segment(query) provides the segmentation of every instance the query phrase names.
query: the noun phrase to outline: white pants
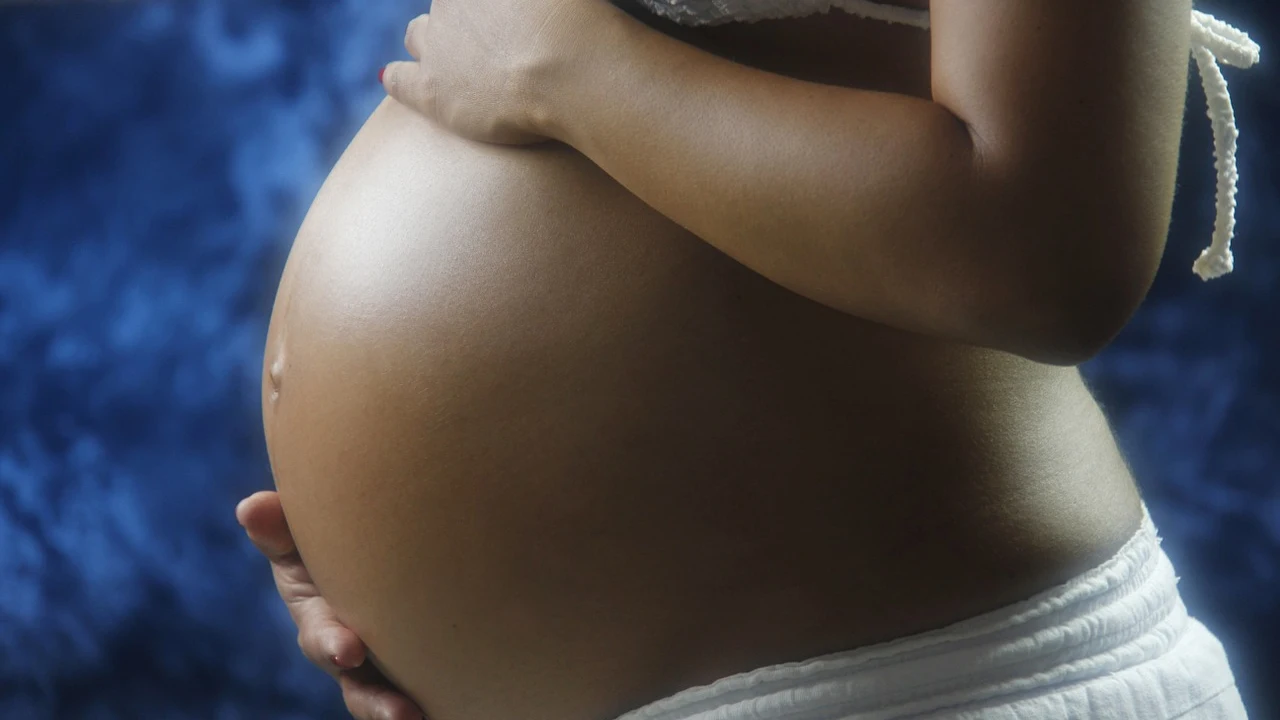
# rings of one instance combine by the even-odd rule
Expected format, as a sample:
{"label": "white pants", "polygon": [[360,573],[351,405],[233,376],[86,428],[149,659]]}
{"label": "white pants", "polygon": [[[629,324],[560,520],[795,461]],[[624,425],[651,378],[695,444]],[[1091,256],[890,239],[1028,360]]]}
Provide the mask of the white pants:
{"label": "white pants", "polygon": [[1142,527],[1112,559],[1066,583],[1020,603],[937,630],[851,651],[754,670],[683,691],[622,715],[618,720],[878,720],[914,718],[970,720],[1075,719],[1112,720],[1243,720],[1247,717],[1222,645],[1204,625],[1189,616],[1177,588],[1177,579],[1145,506]]}

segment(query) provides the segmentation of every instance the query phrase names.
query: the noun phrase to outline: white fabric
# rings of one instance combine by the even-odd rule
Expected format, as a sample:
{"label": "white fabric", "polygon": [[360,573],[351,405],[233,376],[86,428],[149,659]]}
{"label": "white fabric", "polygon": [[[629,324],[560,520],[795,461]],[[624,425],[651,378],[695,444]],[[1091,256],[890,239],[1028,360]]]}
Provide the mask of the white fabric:
{"label": "white fabric", "polygon": [[685,690],[622,715],[616,720],[888,720],[902,718],[937,720],[1246,720],[1247,716],[1221,643],[1202,623],[1190,617],[1177,589],[1177,578],[1144,505],[1143,525],[1121,550],[1098,567],[1026,601],[937,630],[865,648],[754,670]]}
{"label": "white fabric", "polygon": [[760,20],[807,16],[835,9],[874,19],[913,25],[928,29],[928,12],[865,0],[639,0],[651,11],[679,23],[689,25],[715,25],[733,22],[755,22]]}
{"label": "white fabric", "polygon": [[[1230,273],[1235,267],[1230,245],[1234,233],[1238,174],[1236,160],[1238,134],[1230,95],[1219,62],[1246,69],[1260,62],[1260,47],[1243,32],[1205,13],[1193,10],[1191,17],[1192,55],[1200,71],[1214,133],[1217,176],[1216,220],[1211,243],[1193,265],[1193,271],[1205,281]],[[863,0],[640,0],[650,11],[682,24],[698,26],[806,16],[837,9],[867,18],[929,29],[929,12]]]}
{"label": "white fabric", "polygon": [[1241,68],[1249,68],[1260,61],[1260,47],[1244,33],[1203,12],[1192,11],[1192,54],[1199,68],[1215,139],[1215,163],[1218,174],[1215,227],[1211,245],[1204,250],[1193,266],[1194,272],[1206,281],[1231,272],[1234,266],[1230,243],[1234,235],[1237,184],[1238,178],[1236,159],[1238,134],[1231,98],[1219,62]]}

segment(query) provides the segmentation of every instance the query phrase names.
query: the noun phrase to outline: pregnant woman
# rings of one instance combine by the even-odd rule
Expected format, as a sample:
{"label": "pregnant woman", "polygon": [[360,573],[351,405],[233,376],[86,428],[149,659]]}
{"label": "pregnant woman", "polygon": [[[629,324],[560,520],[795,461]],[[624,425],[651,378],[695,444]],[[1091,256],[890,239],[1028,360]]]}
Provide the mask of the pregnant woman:
{"label": "pregnant woman", "polygon": [[938,0],[894,7],[857,0],[645,0],[634,8],[592,0],[441,0],[406,35],[415,62],[392,64],[383,80],[390,92],[332,171],[298,234],[280,284],[264,359],[263,416],[277,493],[255,494],[237,515],[272,563],[307,656],[340,679],[351,712],[362,719],[421,711],[434,720],[674,720],[678,718],[1245,718],[1222,644],[1187,612],[1134,479],[1077,367],[1108,344],[1140,305],[1161,263],[1173,196],[1190,53],[1202,64],[1219,139],[1221,216],[1213,244],[1195,267],[1206,278],[1230,271],[1235,131],[1217,60],[1248,66],[1258,54],[1246,36],[1177,0],[1108,1]]}

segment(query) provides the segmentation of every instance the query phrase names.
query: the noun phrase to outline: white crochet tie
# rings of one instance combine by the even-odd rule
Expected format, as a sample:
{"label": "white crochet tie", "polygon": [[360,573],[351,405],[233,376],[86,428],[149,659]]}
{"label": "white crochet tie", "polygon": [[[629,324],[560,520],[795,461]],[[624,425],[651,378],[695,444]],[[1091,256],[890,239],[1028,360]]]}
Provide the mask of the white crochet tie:
{"label": "white crochet tie", "polygon": [[1236,161],[1238,133],[1230,94],[1218,61],[1240,68],[1250,68],[1260,60],[1260,47],[1243,32],[1203,12],[1192,11],[1191,53],[1197,63],[1207,101],[1208,116],[1212,123],[1217,177],[1216,219],[1212,241],[1193,265],[1193,270],[1204,282],[1232,272],[1234,264],[1230,244],[1234,234],[1238,174]]}

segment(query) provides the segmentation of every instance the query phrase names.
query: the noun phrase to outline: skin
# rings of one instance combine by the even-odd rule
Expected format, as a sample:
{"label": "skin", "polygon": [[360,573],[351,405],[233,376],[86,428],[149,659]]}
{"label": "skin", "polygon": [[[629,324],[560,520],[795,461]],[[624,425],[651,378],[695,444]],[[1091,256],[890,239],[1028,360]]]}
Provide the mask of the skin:
{"label": "skin", "polygon": [[[852,423],[839,415],[823,416],[822,405],[781,394],[771,401],[786,403],[787,413],[810,418],[810,425],[796,429],[763,425],[760,435],[729,451],[751,458],[751,447],[769,447],[781,437],[792,447],[810,442],[808,454],[789,458],[792,496],[773,496],[769,484],[756,485],[751,466],[716,472],[691,470],[691,476],[733,478],[728,484],[706,480],[693,497],[682,491],[679,504],[660,496],[638,498],[628,488],[645,486],[644,478],[603,487],[593,500],[601,518],[615,518],[616,544],[600,545],[601,530],[582,521],[560,523],[565,545],[553,545],[545,555],[519,554],[533,540],[546,544],[545,528],[529,524],[533,507],[569,520],[567,507],[556,505],[575,491],[529,496],[530,503],[506,513],[493,506],[505,500],[509,489],[489,494],[478,488],[473,500],[488,506],[494,528],[503,528],[501,553],[465,555],[466,565],[483,567],[519,559],[521,563],[546,562],[546,557],[563,557],[571,564],[543,569],[593,580],[600,588],[646,586],[646,578],[679,576],[685,584],[678,595],[644,598],[646,613],[635,634],[608,638],[608,648],[584,647],[581,662],[598,666],[600,658],[621,655],[630,661],[593,678],[607,691],[595,696],[552,692],[552,699],[518,706],[524,717],[606,716],[670,692],[742,670],[868,644],[930,628],[1012,602],[1077,574],[1103,559],[1133,532],[1140,516],[1136,489],[1098,409],[1074,368],[1034,362],[1026,357],[1081,354],[1070,334],[1043,334],[1044,342],[1026,349],[1022,356],[1005,351],[897,330],[890,317],[877,324],[858,319],[855,299],[837,300],[804,290],[804,279],[767,285],[756,282],[769,268],[750,259],[750,249],[729,249],[735,218],[714,218],[714,210],[675,206],[679,199],[664,199],[655,179],[647,190],[644,176],[661,177],[652,165],[672,167],[679,159],[652,153],[648,162],[637,148],[647,145],[642,126],[623,134],[635,142],[592,143],[588,133],[573,146],[624,186],[669,217],[685,216],[680,225],[706,227],[698,235],[742,264],[727,263],[722,254],[664,248],[665,239],[687,237],[625,202],[570,155],[558,150],[525,157],[529,170],[566,194],[583,196],[584,206],[572,214],[590,214],[590,208],[607,206],[595,229],[630,259],[619,264],[644,277],[648,267],[692,267],[693,288],[666,284],[664,275],[656,283],[680,297],[629,318],[632,324],[651,311],[654,323],[669,321],[673,309],[705,307],[723,291],[758,309],[741,317],[765,326],[758,337],[759,345],[735,346],[727,340],[748,328],[725,319],[727,311],[736,317],[737,306],[726,306],[704,316],[695,313],[693,324],[708,323],[699,335],[726,333],[721,341],[695,351],[699,363],[722,363],[697,367],[680,396],[709,392],[715,407],[725,407],[746,388],[777,386],[801,393],[830,394],[833,406],[852,408],[872,419]],[[494,667],[495,659],[527,653],[532,657],[563,656],[564,649],[538,643],[489,651],[476,637],[439,637],[435,643],[395,637],[407,627],[402,621],[431,597],[435,615],[454,602],[464,609],[491,594],[545,598],[545,604],[522,608],[521,626],[546,621],[567,599],[534,578],[494,572],[479,589],[432,587],[428,593],[402,585],[379,595],[377,609],[363,596],[375,593],[368,588],[399,566],[369,567],[388,561],[384,553],[361,554],[349,539],[375,526],[402,549],[421,541],[420,553],[464,535],[459,529],[424,539],[422,529],[449,524],[448,506],[461,502],[458,495],[441,495],[417,482],[373,484],[351,474],[411,478],[420,462],[378,451],[375,463],[347,471],[340,456],[325,456],[326,446],[338,438],[350,438],[351,447],[386,448],[425,444],[414,408],[396,404],[407,390],[432,386],[441,379],[419,366],[433,345],[425,339],[391,333],[365,338],[385,349],[381,368],[397,381],[360,379],[368,360],[342,354],[362,341],[360,324],[341,329],[341,315],[326,314],[321,286],[332,297],[343,275],[325,277],[327,257],[359,257],[317,236],[384,237],[385,242],[442,243],[440,239],[426,239],[360,220],[360,230],[338,196],[362,195],[356,204],[372,217],[381,217],[379,199],[344,183],[353,174],[339,167],[331,179],[337,185],[319,199],[301,235],[280,290],[264,377],[264,412],[279,494],[261,493],[248,499],[237,512],[249,535],[271,560],[280,590],[299,626],[299,642],[307,656],[333,675],[339,671],[327,658],[336,653],[347,664],[365,661],[359,672],[339,674],[349,708],[355,717],[411,717],[417,710],[409,696],[436,702],[433,714],[442,719],[495,716],[460,696],[450,698],[446,692],[423,693],[426,686],[451,687],[473,680],[474,673],[449,676],[439,657],[456,664]],[[648,26],[718,57],[733,57],[745,65],[845,88],[870,88],[921,101],[938,91],[916,59],[928,56],[927,41],[902,29],[886,31],[882,25],[831,17],[816,22],[786,21],[755,26],[687,31],[652,20]],[[408,160],[398,165],[381,158],[377,137],[428,137],[432,129],[385,105],[343,158],[348,167],[381,166],[384,170],[364,174],[388,178],[388,184],[411,185],[425,171]],[[684,523],[681,507],[723,508],[733,504],[743,513],[765,512],[797,538],[791,543],[766,544],[749,530],[726,524],[712,537],[699,523]],[[874,441],[853,450],[864,476],[902,479],[938,477],[946,483],[902,481],[883,487],[842,486],[833,491],[832,474],[848,472],[835,463],[834,447],[874,427]],[[366,312],[361,321],[393,316],[430,317],[431,306],[412,294],[414,279],[391,282],[404,294],[371,301],[366,289],[350,297]],[[617,307],[647,308],[652,301],[645,286],[593,285],[561,268],[539,266],[545,287],[581,287],[584,294],[608,300],[611,292],[632,298]],[[643,516],[666,515],[662,561],[649,560],[640,530],[607,509],[615,506]],[[507,217],[513,237],[537,237],[546,253],[584,251],[558,240],[570,229],[541,225],[536,220]],[[323,351],[334,376],[353,378],[344,389],[313,380],[289,359],[307,356]],[[494,258],[514,258],[484,272],[508,277],[513,266],[538,264],[537,254],[524,255],[502,238],[488,238]],[[673,376],[655,376],[651,387],[633,377],[618,397],[628,403],[661,399]],[[813,507],[791,497],[828,493],[827,507],[859,507],[861,528],[848,529],[850,514],[827,519]],[[442,139],[423,140],[420,144],[401,142],[398,152],[445,161],[460,151]],[[318,420],[316,414],[332,406],[335,417],[367,405],[370,393],[387,394],[378,416],[368,416],[353,425],[350,420]],[[466,463],[465,435],[449,446],[459,457],[449,461],[443,447],[434,462],[441,478]],[[308,327],[332,327],[351,334],[351,343],[336,347],[308,337]],[[865,590],[831,584],[831,574],[856,577],[883,590],[879,602],[867,603]],[[554,333],[557,326],[574,327],[575,318],[562,315],[526,318],[523,325]],[[456,408],[479,407],[475,380],[458,385],[454,379]],[[636,457],[602,456],[596,461],[606,467],[633,467],[652,459],[644,454]],[[650,344],[693,342],[673,330],[664,335],[656,323],[647,336]],[[451,559],[442,556],[422,563],[424,576],[446,575]],[[460,624],[500,620],[498,613],[480,608],[470,615],[458,610]],[[643,639],[662,634],[688,638],[683,646],[649,647]],[[708,613],[724,616],[724,636],[706,635]],[[935,463],[914,460],[908,447],[929,447],[939,457]],[[698,406],[680,405],[674,398],[669,406],[671,418],[701,412]],[[687,665],[669,673],[664,669],[672,652],[689,659]],[[757,369],[736,367],[734,357],[765,357]],[[566,419],[595,412],[586,402],[566,408]],[[387,680],[375,668],[385,667],[407,694],[387,690]],[[1157,93],[1162,100],[1178,74],[1168,69]],[[823,620],[809,627],[786,624],[807,613]],[[789,59],[786,49],[808,48],[813,61]],[[496,325],[489,342],[506,342],[512,330]],[[633,599],[626,594],[607,597],[616,609],[624,610]],[[516,367],[493,367],[493,377],[520,377]],[[888,566],[863,550],[876,547],[894,559]],[[621,327],[614,320],[586,317],[587,326]],[[900,563],[917,569],[918,577],[904,578],[894,568]],[[904,443],[894,452],[872,451],[874,443]],[[618,632],[607,623],[594,627],[580,618],[578,624],[601,633]],[[654,62],[661,60],[663,44],[643,34],[641,42],[656,45]],[[283,520],[285,507],[297,522],[297,539]],[[601,548],[599,556],[581,551],[586,537]],[[400,506],[416,509],[396,531]],[[653,131],[662,138],[679,137],[677,129],[660,127]],[[752,597],[754,605],[733,606],[725,598]],[[909,609],[889,615],[878,605],[894,603]],[[484,174],[457,182],[484,188]],[[849,375],[878,378],[876,384],[845,381]],[[1162,173],[1176,164],[1176,141],[1172,156],[1157,168]],[[936,550],[944,544],[969,549],[956,555]],[[611,363],[609,355],[595,354],[587,366]],[[716,432],[716,415],[707,415],[703,432]],[[799,206],[795,217],[821,212],[821,208]],[[804,556],[813,556],[799,571],[785,570]],[[758,500],[749,500],[742,491],[749,486],[761,491]],[[931,408],[930,414],[900,411],[899,406]],[[823,312],[845,301],[849,314]],[[766,638],[759,628],[775,625],[778,635]],[[793,356],[817,358],[817,365],[802,365]],[[724,347],[724,356],[706,359],[713,347]],[[410,255],[398,259],[397,265],[415,267]],[[309,561],[305,568],[295,547],[303,547]],[[752,130],[745,120],[734,125],[743,134]],[[519,670],[506,674],[513,684],[522,679]],[[844,65],[833,70],[830,58],[843,57]],[[804,198],[823,203],[821,194],[805,193]],[[480,216],[464,215],[460,218],[475,226]],[[777,574],[743,575],[774,567]],[[633,248],[626,240],[628,231],[640,240]],[[420,667],[430,667],[433,674],[413,676]],[[721,549],[709,565],[708,547]],[[695,457],[685,459],[693,465],[712,461]],[[468,290],[459,287],[454,297],[468,298]],[[549,207],[560,196],[548,195],[543,202]],[[603,253],[594,267],[609,267]],[[779,285],[797,292],[793,295],[779,294]],[[553,691],[570,685],[547,681]],[[519,686],[533,696],[538,685]],[[819,176],[811,180],[819,185],[832,179]],[[703,145],[695,138],[687,153]],[[1141,287],[1141,271],[1130,278]],[[689,556],[685,564],[675,559],[680,553]],[[921,312],[903,305],[900,313]],[[707,570],[708,566],[724,569],[720,575]],[[531,377],[535,387],[548,379]],[[933,38],[936,68],[938,38]],[[275,374],[276,363],[289,370]],[[725,238],[721,248],[711,238]],[[743,264],[759,274],[742,272]],[[778,47],[776,54],[758,50]],[[339,505],[350,512],[334,514]],[[377,658],[367,648],[379,647]]]}
{"label": "skin", "polygon": [[503,0],[439,1],[431,19],[411,26],[407,45],[420,62],[392,64],[385,76],[391,95],[467,138],[495,142],[527,142],[529,134],[551,137],[575,148],[642,200],[713,246],[776,283],[843,312],[907,331],[1016,353],[1039,362],[1076,366],[1097,352],[1126,324],[1153,282],[1168,230],[1188,69],[1190,0],[1130,0],[1108,3],[1029,3],[1012,0],[937,0],[931,4],[931,76],[929,93],[917,96],[805,81],[735,63],[646,27],[605,2],[538,0],[515,4]]}
{"label": "skin", "polygon": [[416,720],[424,716],[413,702],[390,685],[378,670],[365,663],[367,651],[360,639],[340,622],[333,610],[320,594],[297,551],[276,492],[262,491],[245,498],[235,508],[236,517],[253,544],[269,561],[278,591],[299,631],[298,645],[307,658],[339,683],[347,709],[357,720]]}

